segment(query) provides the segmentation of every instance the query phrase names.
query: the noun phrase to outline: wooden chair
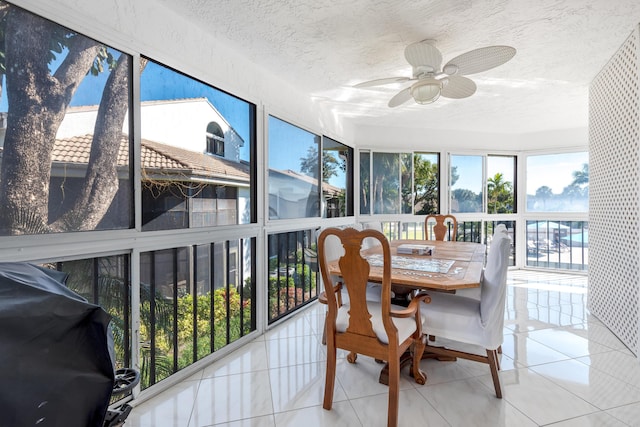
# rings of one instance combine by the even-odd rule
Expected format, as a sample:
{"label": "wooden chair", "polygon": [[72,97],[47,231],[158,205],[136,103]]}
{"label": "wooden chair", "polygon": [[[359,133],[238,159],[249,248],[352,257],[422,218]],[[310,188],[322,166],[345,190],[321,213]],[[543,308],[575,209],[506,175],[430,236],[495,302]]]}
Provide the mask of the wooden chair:
{"label": "wooden chair", "polygon": [[[450,241],[455,241],[457,236],[457,219],[452,215],[442,215],[430,214],[425,219],[424,227],[426,236],[428,240],[435,240],[444,241],[448,235]],[[432,228],[430,228],[430,223],[436,221]]]}
{"label": "wooden chair", "polygon": [[[371,229],[360,231],[350,228],[342,230],[337,228],[329,228],[322,231],[318,240],[318,249],[320,268],[325,288],[326,301],[328,308],[326,319],[327,359],[326,378],[323,407],[329,411],[332,407],[336,368],[336,355],[339,348],[350,352],[346,360],[354,364],[358,353],[387,362],[389,366],[389,383],[388,426],[397,426],[398,418],[399,385],[400,375],[400,358],[408,349],[413,351],[412,371],[416,381],[420,384],[426,383],[426,376],[418,368],[425,347],[421,337],[420,301],[429,302],[429,296],[423,295],[412,300],[408,307],[398,306],[391,304],[391,260],[389,243],[382,233]],[[382,248],[384,262],[383,267],[382,294],[380,302],[368,300],[366,295],[370,265],[361,255],[361,248],[366,237],[378,240]],[[339,281],[329,273],[326,253],[327,249],[327,239],[337,237],[344,249],[344,254],[338,260],[342,276]],[[348,301],[341,305],[339,296],[342,291],[343,282],[349,295]]]}
{"label": "wooden chair", "polygon": [[[442,345],[429,343],[426,347],[427,353],[463,358],[488,364],[492,375],[496,396],[501,399],[502,394],[498,372],[500,368],[498,356],[499,349],[503,341],[503,333],[506,290],[506,280],[510,249],[510,239],[506,232],[497,231],[493,238],[482,280],[481,300],[451,294],[435,292],[431,294],[431,302],[421,308],[425,333],[450,341]],[[485,348],[486,356],[455,349],[456,342],[475,345]]]}

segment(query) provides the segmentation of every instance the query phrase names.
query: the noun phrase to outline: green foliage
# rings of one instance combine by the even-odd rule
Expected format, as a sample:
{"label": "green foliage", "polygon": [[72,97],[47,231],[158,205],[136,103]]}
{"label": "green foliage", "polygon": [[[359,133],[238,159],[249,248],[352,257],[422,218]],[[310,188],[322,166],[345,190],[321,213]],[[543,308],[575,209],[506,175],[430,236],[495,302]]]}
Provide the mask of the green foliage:
{"label": "green foliage", "polygon": [[[230,287],[229,292],[224,288],[216,289],[213,293],[213,308],[212,304],[212,294],[208,292],[197,296],[194,307],[194,297],[191,293],[177,298],[177,329],[173,332],[173,315],[172,310],[156,315],[155,347],[156,365],[156,382],[174,372],[172,360],[174,352],[173,343],[173,334],[177,335],[177,360],[178,370],[183,368],[206,356],[243,336],[251,331],[250,323],[252,306],[251,300],[241,301],[240,294],[234,287]],[[150,349],[148,344],[142,350],[144,376],[141,380],[143,388],[149,387]],[[140,331],[143,343],[151,343],[149,332],[149,324],[142,321]],[[214,340],[212,352],[211,331],[212,324],[214,329],[213,336]],[[195,335],[197,345],[195,357],[193,347]],[[244,325],[240,322],[241,311],[243,315]],[[158,327],[163,324],[169,327]],[[227,321],[229,333],[227,335]]]}
{"label": "green foliage", "polygon": [[[308,264],[297,263],[294,268],[292,274],[287,275],[281,273],[279,277],[274,273],[270,274],[268,285],[268,297],[269,319],[273,319],[299,306],[303,301],[307,301],[314,295],[313,291],[317,288],[317,272],[311,269]],[[277,271],[274,269],[269,271]]]}
{"label": "green foliage", "polygon": [[452,198],[458,202],[458,212],[480,212],[482,205],[482,194],[477,194],[470,190],[466,189],[456,189],[452,191]]}
{"label": "green foliage", "polygon": [[419,154],[414,154],[414,198],[415,214],[420,215],[425,215],[438,212],[439,208],[439,191],[438,168],[438,164],[425,159]]}
{"label": "green foliage", "polygon": [[489,178],[487,183],[488,209],[488,213],[513,213],[514,209],[513,184],[509,181],[505,181],[503,173],[496,173],[494,176]]}

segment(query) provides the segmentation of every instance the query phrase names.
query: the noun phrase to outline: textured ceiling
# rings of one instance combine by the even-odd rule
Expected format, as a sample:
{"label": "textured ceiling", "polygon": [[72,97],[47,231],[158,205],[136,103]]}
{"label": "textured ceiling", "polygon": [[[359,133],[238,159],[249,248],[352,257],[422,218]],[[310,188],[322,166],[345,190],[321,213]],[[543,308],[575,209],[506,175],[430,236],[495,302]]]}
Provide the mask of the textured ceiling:
{"label": "textured ceiling", "polygon": [[[360,124],[492,132],[520,133],[587,126],[588,111],[588,86],[591,81],[640,21],[640,0],[535,0],[430,0],[301,0],[289,1],[267,0],[158,0],[262,67],[279,76],[344,118]],[[410,102],[394,109],[387,107],[388,100],[408,83],[361,89],[351,87],[358,82],[393,76],[411,76],[411,68],[404,59],[403,50],[409,43],[433,38],[443,55],[443,62],[472,49],[490,45],[511,45],[518,51],[512,60],[497,68],[470,76],[479,87],[473,97],[457,100],[440,98],[436,103],[423,106]]]}

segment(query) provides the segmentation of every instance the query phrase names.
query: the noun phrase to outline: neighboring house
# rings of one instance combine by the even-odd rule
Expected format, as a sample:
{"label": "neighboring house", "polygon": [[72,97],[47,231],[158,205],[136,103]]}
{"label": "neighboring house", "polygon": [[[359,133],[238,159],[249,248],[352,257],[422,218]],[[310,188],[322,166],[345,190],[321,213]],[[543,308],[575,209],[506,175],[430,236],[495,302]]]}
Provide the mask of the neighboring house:
{"label": "neighboring house", "polygon": [[[240,148],[244,146],[244,141],[240,136],[213,105],[205,98],[192,98],[186,99],[155,101],[142,101],[140,114],[141,124],[141,138],[192,151],[202,153],[214,154],[236,162],[240,162]],[[98,105],[93,106],[69,107],[57,134],[57,138],[66,138],[93,133],[97,115]],[[128,134],[129,117],[124,120],[123,133]]]}
{"label": "neighboring house", "polygon": [[[249,214],[249,167],[246,163],[230,161],[219,157],[191,151],[143,139],[141,145],[143,218],[142,223],[143,230],[153,230],[198,227],[209,225],[226,225],[248,222],[248,218],[239,218],[238,215]],[[85,135],[56,140],[52,157],[52,174],[50,190],[50,215],[54,218],[72,202],[64,196],[78,191],[72,187],[83,186],[93,135]],[[133,210],[121,203],[130,204],[132,187],[129,177],[129,141],[127,135],[123,135],[117,161],[120,180],[120,188],[101,224],[100,229],[118,228],[114,222],[120,212]]]}
{"label": "neighboring house", "polygon": [[[208,225],[226,225],[250,222],[249,197],[249,165],[241,161],[240,150],[245,142],[207,98],[185,99],[142,102],[140,111],[142,147],[142,176],[143,230],[152,230],[196,227]],[[86,150],[86,164],[99,106],[69,107],[58,131],[56,145],[61,145],[60,149],[68,150],[68,146],[75,146],[75,150]],[[67,167],[66,162],[73,164],[75,160],[63,157],[53,161],[59,161],[66,174]],[[129,119],[125,117],[122,134],[128,135]],[[123,140],[122,156],[126,150],[128,140]],[[132,190],[120,188],[121,193]],[[53,177],[62,176],[53,171]]]}
{"label": "neighboring house", "polygon": [[283,170],[269,169],[269,219],[277,219],[296,218],[320,216],[326,204],[328,217],[336,216],[335,211],[339,205],[339,197],[343,190],[327,183],[322,183],[322,201],[319,197],[318,180],[302,173],[291,170]]}

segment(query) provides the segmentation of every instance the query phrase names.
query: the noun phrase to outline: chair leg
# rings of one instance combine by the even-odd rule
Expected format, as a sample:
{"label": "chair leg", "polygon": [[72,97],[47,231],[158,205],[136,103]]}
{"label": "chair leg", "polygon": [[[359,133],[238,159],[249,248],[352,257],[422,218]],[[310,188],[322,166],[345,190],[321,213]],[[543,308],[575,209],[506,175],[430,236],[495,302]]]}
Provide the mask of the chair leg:
{"label": "chair leg", "polygon": [[326,377],[324,395],[323,408],[329,410],[332,408],[332,403],[334,390],[336,370],[336,353],[335,340],[331,340],[327,348],[327,354]]}
{"label": "chair leg", "polygon": [[499,356],[499,352],[496,350],[494,350],[494,358],[495,356],[497,370],[500,371],[501,369],[501,362]]}
{"label": "chair leg", "polygon": [[489,363],[493,381],[496,394],[497,398],[502,398],[502,395],[498,370],[497,362],[496,351],[487,349],[487,355]]}
{"label": "chair leg", "polygon": [[421,385],[425,384],[427,379],[426,374],[420,370],[420,362],[423,356],[426,345],[422,337],[414,341],[414,346],[412,350],[413,354],[413,363],[411,372],[416,382]]}
{"label": "chair leg", "polygon": [[327,323],[326,318],[324,324],[323,329],[322,340],[322,344],[326,346],[327,342],[326,337],[326,331]]}
{"label": "chair leg", "polygon": [[388,420],[387,427],[397,427],[398,423],[399,401],[399,392],[400,370],[400,365],[399,356],[394,358],[390,358],[389,363],[389,379],[388,390],[389,394],[388,411]]}

